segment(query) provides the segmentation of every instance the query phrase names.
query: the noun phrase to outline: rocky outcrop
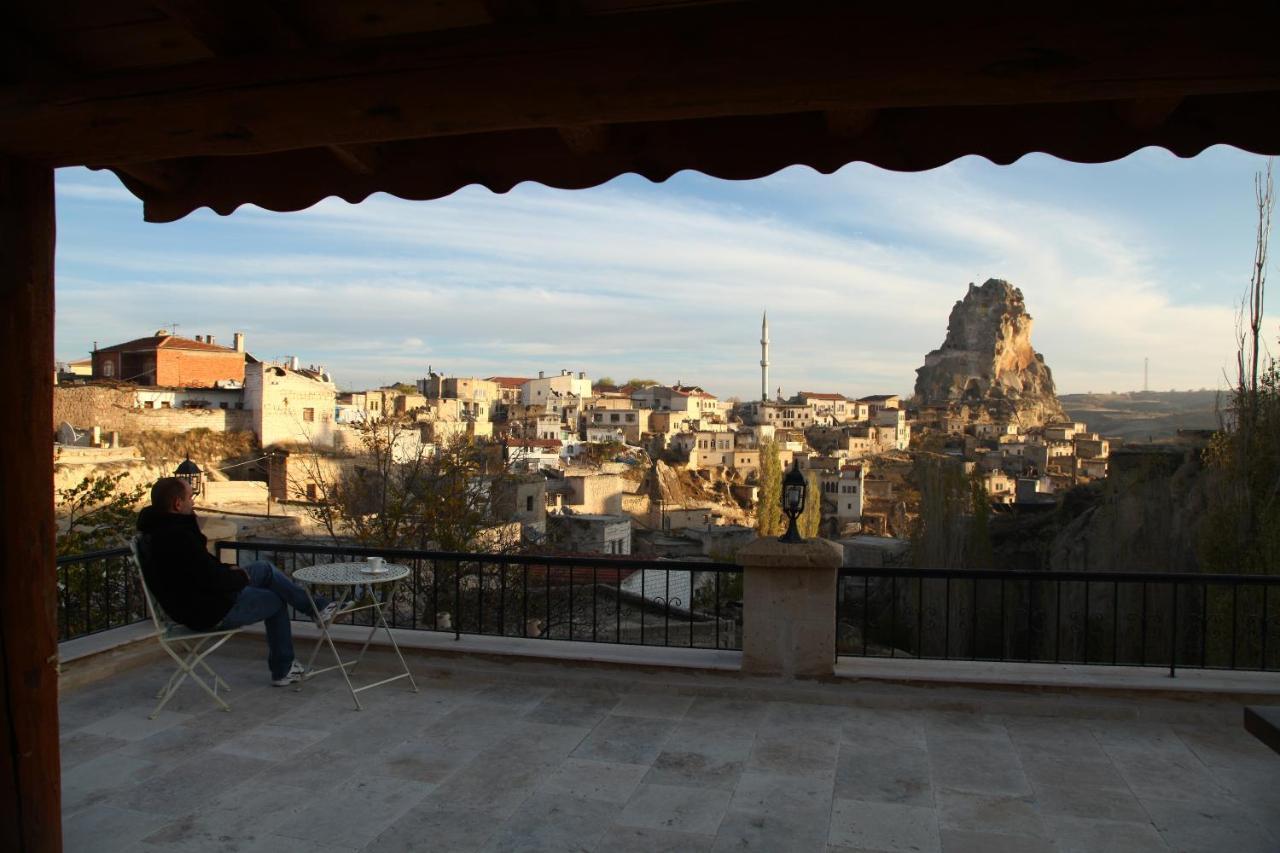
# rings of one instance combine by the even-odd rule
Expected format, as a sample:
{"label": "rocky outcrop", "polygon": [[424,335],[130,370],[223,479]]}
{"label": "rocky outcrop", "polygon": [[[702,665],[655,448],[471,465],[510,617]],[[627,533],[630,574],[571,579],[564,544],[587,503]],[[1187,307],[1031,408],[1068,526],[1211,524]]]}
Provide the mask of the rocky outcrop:
{"label": "rocky outcrop", "polygon": [[1034,351],[1031,342],[1032,317],[1026,312],[1022,292],[1006,281],[991,278],[980,287],[970,283],[966,296],[954,305],[949,318],[947,334],[942,346],[926,355],[924,366],[918,369],[915,391],[917,405],[957,410],[968,419],[1015,423],[1026,428],[1066,419],[1056,395],[1052,375],[1041,354]]}

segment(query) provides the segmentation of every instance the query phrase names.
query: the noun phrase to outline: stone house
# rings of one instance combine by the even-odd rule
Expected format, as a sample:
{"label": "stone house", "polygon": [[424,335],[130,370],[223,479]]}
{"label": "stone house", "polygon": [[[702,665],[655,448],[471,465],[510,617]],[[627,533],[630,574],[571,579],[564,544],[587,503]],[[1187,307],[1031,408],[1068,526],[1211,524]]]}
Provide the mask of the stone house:
{"label": "stone house", "polygon": [[532,473],[545,469],[561,470],[562,466],[561,452],[562,442],[555,439],[525,438],[509,438],[505,443],[508,467],[514,471],[524,471]]}
{"label": "stone house", "polygon": [[507,417],[512,407],[521,404],[521,389],[530,379],[522,377],[490,376],[483,381],[491,382],[496,386],[497,396],[492,414],[496,416]]}
{"label": "stone house", "polygon": [[566,513],[547,516],[547,534],[550,541],[558,547],[574,553],[610,555],[626,555],[631,553],[631,522],[628,517],[616,515]]}
{"label": "stone house", "polygon": [[590,430],[617,430],[622,436],[622,441],[627,444],[639,446],[642,442],[642,435],[650,430],[652,412],[648,410],[638,410],[627,408],[600,408],[594,407],[587,412],[588,440],[595,440],[590,437]]}
{"label": "stone house", "polygon": [[824,515],[834,518],[838,527],[861,519],[864,507],[866,467],[862,465],[845,465],[834,471],[822,471],[818,476],[823,503]]}
{"label": "stone house", "polygon": [[851,400],[838,393],[825,393],[802,391],[796,396],[799,402],[813,407],[816,421],[827,417],[832,424],[866,421],[869,416],[869,406],[863,402]]}
{"label": "stone house", "polygon": [[755,425],[770,425],[777,428],[803,430],[815,424],[815,413],[812,405],[795,401],[788,402],[778,401],[751,401],[740,406],[738,411],[744,423]]}
{"label": "stone house", "polygon": [[1110,441],[1093,433],[1074,436],[1075,455],[1079,458],[1086,459],[1107,459],[1110,454]]}
{"label": "stone house", "polygon": [[623,499],[626,483],[623,477],[613,474],[585,473],[583,474],[566,474],[563,480],[564,488],[563,505],[571,508],[577,515],[623,515]]}
{"label": "stone house", "polygon": [[873,417],[879,412],[886,409],[901,409],[901,400],[900,395],[890,394],[885,395],[873,395],[860,398],[857,402],[868,405],[869,417]]}
{"label": "stone house", "polygon": [[161,329],[153,335],[95,350],[91,355],[92,378],[135,383],[141,385],[169,387],[214,387],[220,382],[244,382],[246,356],[244,351],[243,335],[236,333],[235,347],[217,346],[212,336],[197,336],[196,340],[178,336]]}
{"label": "stone house", "polygon": [[297,369],[281,365],[255,362],[246,365],[244,379],[244,408],[250,412],[254,431],[263,447],[278,445],[324,448],[333,448],[336,423],[336,387],[327,373],[316,368]]}
{"label": "stone house", "polygon": [[521,385],[519,402],[526,406],[543,404],[556,397],[570,395],[580,398],[590,398],[592,394],[592,385],[585,372],[574,373],[567,370],[561,370],[559,374],[554,376],[547,376],[541,371],[536,379],[528,379]]}
{"label": "stone house", "polygon": [[[886,449],[907,450],[910,444],[911,426],[907,419],[905,410],[897,408],[884,408],[879,410],[871,417],[877,433],[877,441],[881,448]],[[890,431],[885,431],[886,426]]]}

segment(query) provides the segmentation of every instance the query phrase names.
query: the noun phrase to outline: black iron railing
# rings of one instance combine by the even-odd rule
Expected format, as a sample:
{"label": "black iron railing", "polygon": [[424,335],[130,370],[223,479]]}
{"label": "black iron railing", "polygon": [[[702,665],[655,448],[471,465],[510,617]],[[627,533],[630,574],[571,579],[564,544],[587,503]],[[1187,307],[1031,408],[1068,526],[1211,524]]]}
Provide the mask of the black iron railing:
{"label": "black iron railing", "polygon": [[56,564],[58,597],[57,613],[59,638],[63,641],[143,621],[148,617],[139,579],[130,561],[128,548],[117,548],[59,557]]}
{"label": "black iron railing", "polygon": [[[259,559],[268,560],[287,573],[315,563],[355,561],[372,555],[412,567],[411,576],[399,585],[387,620],[394,627],[464,634],[715,649],[741,649],[741,566],[715,563],[617,559],[610,557],[554,557],[440,552],[284,542],[225,542],[216,543],[223,561],[244,565]],[[373,624],[371,611],[356,615],[361,624]],[[382,595],[380,585],[370,591]]]}
{"label": "black iron railing", "polygon": [[839,655],[1167,667],[1172,675],[1179,668],[1266,670],[1280,668],[1280,576],[1250,575],[1052,572],[946,569],[844,569],[840,570],[837,597],[837,647]]}

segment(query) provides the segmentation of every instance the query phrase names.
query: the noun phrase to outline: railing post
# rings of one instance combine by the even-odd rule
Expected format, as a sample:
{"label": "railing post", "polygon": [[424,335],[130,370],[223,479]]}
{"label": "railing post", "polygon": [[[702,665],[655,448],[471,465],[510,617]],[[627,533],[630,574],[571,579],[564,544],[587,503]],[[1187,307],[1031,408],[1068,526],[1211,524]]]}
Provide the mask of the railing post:
{"label": "railing post", "polygon": [[833,675],[836,649],[836,625],[831,615],[836,603],[838,570],[843,560],[843,550],[834,543],[819,539],[796,543],[782,543],[772,538],[761,538],[744,548],[739,555],[744,574],[742,668],[746,674],[797,677],[819,677]]}
{"label": "railing post", "polygon": [[1178,585],[1177,581],[1171,581],[1172,599],[1171,618],[1170,661],[1170,677],[1176,677],[1177,624],[1178,606]]}

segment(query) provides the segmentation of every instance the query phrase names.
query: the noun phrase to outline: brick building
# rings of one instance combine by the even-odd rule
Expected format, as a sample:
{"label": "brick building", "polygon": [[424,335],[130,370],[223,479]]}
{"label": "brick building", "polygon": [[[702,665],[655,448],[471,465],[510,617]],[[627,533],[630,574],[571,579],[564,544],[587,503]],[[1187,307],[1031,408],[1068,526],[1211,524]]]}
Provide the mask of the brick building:
{"label": "brick building", "polygon": [[95,350],[92,354],[92,377],[163,387],[212,387],[219,382],[229,381],[244,382],[245,358],[242,335],[237,333],[234,348],[215,344],[212,337],[188,339],[159,330],[154,335]]}

